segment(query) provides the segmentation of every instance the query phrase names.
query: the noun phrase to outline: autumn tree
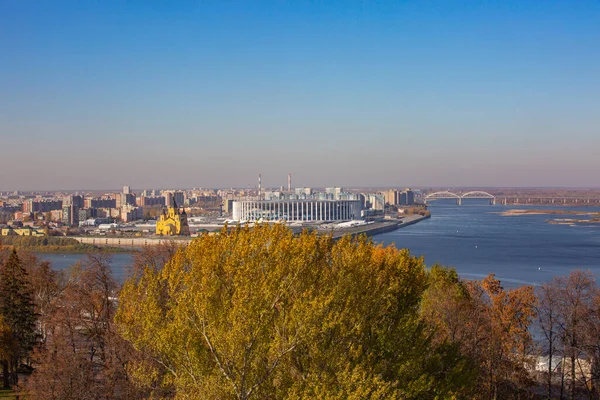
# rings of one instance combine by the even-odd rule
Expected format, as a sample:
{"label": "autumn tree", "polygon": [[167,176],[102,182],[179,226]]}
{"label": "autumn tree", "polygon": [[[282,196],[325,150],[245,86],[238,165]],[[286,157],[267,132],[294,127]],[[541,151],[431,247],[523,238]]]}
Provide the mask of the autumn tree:
{"label": "autumn tree", "polygon": [[11,384],[18,385],[18,371],[22,360],[30,354],[36,342],[36,316],[34,308],[33,296],[28,279],[28,275],[19,258],[14,248],[5,263],[0,267],[0,314],[10,334],[12,343],[11,351],[6,354],[2,360],[5,386]]}
{"label": "autumn tree", "polygon": [[133,253],[133,258],[131,268],[131,274],[135,277],[139,276],[143,273],[145,268],[152,268],[157,270],[162,269],[177,252],[182,245],[173,240],[169,241],[163,241],[157,245],[149,245]]}
{"label": "autumn tree", "polygon": [[489,337],[486,344],[486,363],[487,387],[492,398],[497,398],[502,385],[517,384],[517,388],[528,385],[530,377],[525,366],[532,361],[530,357],[533,352],[533,344],[530,329],[535,313],[536,298],[532,286],[524,286],[510,290],[505,290],[492,273],[479,284],[486,294],[488,311],[490,315],[490,324]]}
{"label": "autumn tree", "polygon": [[461,354],[467,357],[473,364],[469,366],[475,369],[478,381],[464,397],[481,398],[505,398],[511,393],[518,392],[528,384],[529,376],[525,367],[532,352],[533,344],[529,328],[535,313],[536,300],[532,287],[527,286],[507,291],[501,285],[500,281],[491,275],[481,281],[461,281],[454,270],[433,266],[429,276],[429,287],[425,293],[422,310],[424,317],[435,329],[433,333],[436,341],[453,343],[459,347]]}
{"label": "autumn tree", "polygon": [[538,288],[537,326],[540,333],[541,331],[541,338],[542,350],[548,356],[548,361],[546,373],[547,385],[547,398],[552,400],[553,377],[559,365],[554,362],[557,357],[563,354],[563,350],[560,339],[563,326],[559,305],[559,292],[557,286],[550,283],[545,283]]}
{"label": "autumn tree", "polygon": [[118,399],[141,398],[140,394],[132,385],[125,367],[135,355],[133,348],[116,333],[113,321],[116,308],[116,298],[119,287],[110,270],[110,259],[106,254],[88,255],[86,260],[73,268],[64,287],[55,298],[46,322],[46,339],[35,353],[35,370],[27,382],[28,393],[35,398],[56,400],[61,399]]}
{"label": "autumn tree", "polygon": [[[552,296],[541,298],[547,304],[550,300],[556,304],[556,323],[559,329],[559,335],[560,345],[563,350],[562,377],[568,379],[569,385],[569,397],[574,400],[577,395],[578,380],[587,392],[593,393],[596,389],[587,365],[581,365],[585,363],[594,364],[600,339],[596,336],[600,330],[598,326],[597,305],[597,299],[600,294],[593,274],[589,271],[574,270],[566,277],[556,277],[548,286]],[[561,380],[561,397],[563,397],[564,385]]]}
{"label": "autumn tree", "polygon": [[592,399],[596,399],[600,398],[600,291],[596,291],[588,314],[585,323],[586,328],[583,335],[585,345],[586,353],[590,362],[590,380],[588,385],[590,398]]}
{"label": "autumn tree", "polygon": [[[247,227],[200,237],[184,249],[180,249],[163,269],[148,267],[138,278],[129,280],[121,292],[116,320],[124,337],[143,353],[148,354],[155,363],[136,362],[130,368],[139,384],[172,389],[178,398],[227,399],[289,399],[312,398],[320,399],[451,398],[464,389],[450,379],[445,379],[445,373],[455,371],[463,358],[449,347],[435,344],[419,312],[423,293],[427,284],[427,274],[422,259],[411,257],[408,251],[374,246],[369,240],[344,238],[336,242],[330,237],[305,232],[297,237],[283,225],[260,225],[251,229]],[[166,372],[163,376],[157,366]]]}

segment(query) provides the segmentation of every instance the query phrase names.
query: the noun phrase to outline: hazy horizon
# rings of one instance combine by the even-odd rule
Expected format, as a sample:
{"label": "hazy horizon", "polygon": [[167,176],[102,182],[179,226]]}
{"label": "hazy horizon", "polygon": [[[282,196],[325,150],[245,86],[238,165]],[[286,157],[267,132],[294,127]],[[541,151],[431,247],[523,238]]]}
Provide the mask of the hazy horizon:
{"label": "hazy horizon", "polygon": [[[406,189],[417,190],[453,191],[458,192],[466,190],[481,190],[485,191],[510,190],[537,191],[541,192],[558,190],[577,191],[599,191],[600,187],[550,186],[531,187],[531,186],[434,186],[414,185],[399,185],[391,186],[347,186],[342,188],[345,190],[380,190],[395,189],[402,190]],[[122,187],[117,188],[54,188],[39,190],[41,189],[0,189],[0,192],[8,192],[17,191],[21,193],[36,193],[53,192],[58,193],[62,192],[103,193],[122,192]],[[227,190],[232,189],[237,190],[252,189],[256,189],[257,185],[250,186],[238,187],[234,186],[202,187],[141,187],[139,188],[131,187],[131,192],[140,192],[144,190],[191,190],[195,189],[208,190]],[[319,190],[323,190],[328,187],[334,187],[337,185],[321,186],[307,186],[297,186],[293,188],[309,188]],[[276,190],[283,186],[286,191],[285,185],[277,186],[263,186],[263,190]]]}
{"label": "hazy horizon", "polygon": [[498,187],[597,188],[600,144],[600,51],[600,3],[590,1],[506,2],[488,3],[434,1],[425,3],[331,1],[323,4],[270,2],[61,2],[5,1],[0,4],[0,88],[0,139],[3,144],[0,191],[89,190],[117,188],[238,187],[255,186],[258,173],[262,173],[264,187],[287,186],[287,173],[292,172],[293,187],[397,187]]}

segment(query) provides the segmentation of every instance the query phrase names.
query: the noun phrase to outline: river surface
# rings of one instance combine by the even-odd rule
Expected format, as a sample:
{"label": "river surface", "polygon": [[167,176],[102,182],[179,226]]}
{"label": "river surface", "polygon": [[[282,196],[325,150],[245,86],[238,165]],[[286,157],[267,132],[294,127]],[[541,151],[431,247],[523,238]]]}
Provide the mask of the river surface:
{"label": "river surface", "polygon": [[514,209],[547,210],[569,210],[587,212],[600,212],[599,208],[586,207],[500,206],[493,206],[475,201],[458,206],[452,202],[436,201],[429,205],[432,217],[417,224],[373,237],[375,242],[387,245],[393,243],[399,248],[408,248],[413,255],[423,256],[427,265],[439,264],[455,267],[460,276],[469,279],[480,279],[493,272],[508,288],[530,283],[535,285],[551,280],[554,276],[567,275],[571,269],[590,269],[600,280],[600,224],[550,224],[545,220],[565,218],[586,219],[590,217],[567,215],[534,215],[502,216],[500,212]]}
{"label": "river surface", "polygon": [[[56,270],[65,270],[78,262],[83,261],[87,256],[84,254],[64,253],[37,253],[37,255],[40,259],[49,261],[52,263],[52,267]],[[130,272],[130,267],[132,260],[132,253],[116,253],[110,255],[111,259],[111,267],[114,276],[119,282],[123,282],[126,279]]]}
{"label": "river surface", "polygon": [[[433,217],[416,224],[373,237],[375,242],[387,245],[394,243],[398,248],[408,248],[413,255],[423,256],[428,267],[436,263],[454,267],[462,277],[469,279],[480,279],[494,272],[507,288],[528,284],[538,284],[551,280],[554,276],[567,275],[571,269],[589,269],[600,278],[600,224],[558,225],[548,224],[546,220],[560,218],[587,218],[583,216],[561,215],[536,215],[502,216],[499,212],[514,209],[528,209],[522,206],[491,206],[478,200],[467,201],[461,206],[438,199],[429,206]],[[51,261],[54,269],[64,269],[82,259],[86,255],[76,254],[41,253],[40,258]],[[119,253],[112,256],[112,268],[117,279],[122,281],[126,278],[132,258],[131,254]],[[600,212],[600,208],[582,207],[566,208],[534,206],[529,209],[552,209]]]}

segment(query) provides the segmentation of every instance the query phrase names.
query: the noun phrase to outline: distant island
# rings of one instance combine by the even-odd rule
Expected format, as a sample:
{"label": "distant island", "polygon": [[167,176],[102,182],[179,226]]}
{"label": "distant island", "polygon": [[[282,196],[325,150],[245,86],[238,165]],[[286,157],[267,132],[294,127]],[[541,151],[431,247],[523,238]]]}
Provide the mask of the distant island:
{"label": "distant island", "polygon": [[600,212],[579,211],[555,209],[549,210],[530,210],[517,209],[513,210],[508,210],[497,213],[503,216],[512,216],[535,215],[562,215],[585,216],[592,217],[590,218],[564,218],[548,219],[544,222],[557,225],[570,225],[581,224],[600,223]]}

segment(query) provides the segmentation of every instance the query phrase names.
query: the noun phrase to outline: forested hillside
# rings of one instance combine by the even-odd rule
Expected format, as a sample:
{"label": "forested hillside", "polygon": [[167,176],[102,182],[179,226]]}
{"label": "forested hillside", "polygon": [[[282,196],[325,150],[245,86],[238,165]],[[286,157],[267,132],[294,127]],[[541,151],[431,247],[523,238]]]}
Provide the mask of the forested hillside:
{"label": "forested hillside", "polygon": [[184,249],[172,245],[149,248],[135,255],[131,278],[122,286],[112,277],[108,255],[93,255],[63,274],[29,254],[6,249],[0,252],[0,355],[5,383],[31,399],[129,399],[133,398],[250,399],[415,399],[598,398],[600,343],[600,296],[593,275],[578,270],[535,289],[529,285],[507,291],[493,275],[479,281],[461,280],[453,269],[436,266],[428,268],[405,250],[376,246],[367,238],[334,240],[308,232],[296,237],[284,225],[266,225],[199,237]]}

